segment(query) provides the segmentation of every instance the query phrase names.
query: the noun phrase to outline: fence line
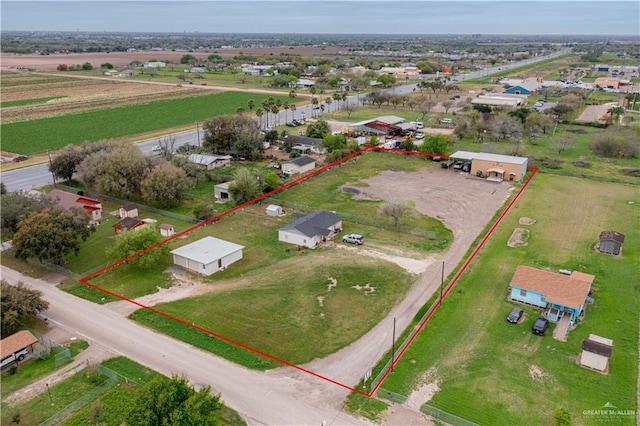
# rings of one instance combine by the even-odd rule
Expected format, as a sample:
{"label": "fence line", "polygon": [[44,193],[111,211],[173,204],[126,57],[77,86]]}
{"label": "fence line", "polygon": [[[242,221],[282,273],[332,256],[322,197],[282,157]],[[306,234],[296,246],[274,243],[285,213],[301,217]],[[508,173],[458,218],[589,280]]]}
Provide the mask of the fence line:
{"label": "fence line", "polygon": [[376,396],[380,398],[386,399],[398,404],[403,404],[407,401],[408,397],[403,395],[392,392],[382,388],[379,388],[376,393]]}
{"label": "fence line", "polygon": [[456,426],[479,426],[475,423],[432,406],[425,403],[420,408],[421,412],[430,416],[436,419],[445,421],[447,423]]}
{"label": "fence line", "polygon": [[[187,222],[197,224],[198,224],[204,221],[195,218],[171,212],[164,210],[141,204],[136,202],[140,209],[149,211],[160,215]],[[116,204],[122,205],[130,203],[131,201],[124,200],[114,197],[101,194],[95,194],[87,191],[83,191],[86,196],[104,200]],[[74,188],[59,183],[55,185],[63,190],[74,193],[78,193],[78,188]]]}

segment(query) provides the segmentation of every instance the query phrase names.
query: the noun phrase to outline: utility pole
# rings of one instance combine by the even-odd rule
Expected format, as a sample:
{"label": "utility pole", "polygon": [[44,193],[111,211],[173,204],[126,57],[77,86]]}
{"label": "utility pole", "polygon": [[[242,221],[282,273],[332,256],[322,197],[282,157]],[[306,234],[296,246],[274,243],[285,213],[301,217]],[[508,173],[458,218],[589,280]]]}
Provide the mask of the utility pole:
{"label": "utility pole", "polygon": [[49,168],[51,172],[52,176],[53,185],[56,186],[56,181],[55,174],[52,169],[52,159],[50,150],[47,150],[48,157],[49,161]]}
{"label": "utility pole", "polygon": [[199,130],[199,122],[197,121],[195,122],[196,126],[197,134],[198,143],[198,147],[202,146],[201,145],[200,135]]}

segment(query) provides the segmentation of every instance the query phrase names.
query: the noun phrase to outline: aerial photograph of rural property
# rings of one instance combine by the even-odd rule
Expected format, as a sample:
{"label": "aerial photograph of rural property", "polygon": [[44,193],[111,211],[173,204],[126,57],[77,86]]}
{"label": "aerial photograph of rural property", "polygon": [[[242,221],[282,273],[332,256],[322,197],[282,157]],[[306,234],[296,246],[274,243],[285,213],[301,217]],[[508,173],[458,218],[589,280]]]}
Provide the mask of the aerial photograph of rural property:
{"label": "aerial photograph of rural property", "polygon": [[68,426],[329,425],[579,426],[640,424],[640,3],[636,0],[134,0],[1,0],[0,11],[0,425]]}

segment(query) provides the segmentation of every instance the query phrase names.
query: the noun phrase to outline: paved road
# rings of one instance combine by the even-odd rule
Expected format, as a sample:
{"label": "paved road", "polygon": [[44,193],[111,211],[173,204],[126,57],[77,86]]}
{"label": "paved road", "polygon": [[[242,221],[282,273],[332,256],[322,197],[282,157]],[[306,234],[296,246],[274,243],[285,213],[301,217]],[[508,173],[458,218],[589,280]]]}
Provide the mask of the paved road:
{"label": "paved road", "polygon": [[86,340],[111,349],[115,355],[123,355],[166,375],[183,374],[196,386],[210,385],[215,393],[221,393],[224,403],[238,411],[251,425],[321,425],[323,420],[329,425],[351,425],[366,424],[344,413],[340,404],[348,392],[333,385],[293,369],[285,368],[267,372],[257,372],[246,369],[181,342],[154,332],[124,318],[105,307],[83,300],[59,290],[53,285],[42,280],[30,278],[4,266],[0,266],[1,277],[12,283],[23,282],[28,286],[42,291],[45,299],[49,301],[50,307],[45,314],[50,321],[76,332]]}

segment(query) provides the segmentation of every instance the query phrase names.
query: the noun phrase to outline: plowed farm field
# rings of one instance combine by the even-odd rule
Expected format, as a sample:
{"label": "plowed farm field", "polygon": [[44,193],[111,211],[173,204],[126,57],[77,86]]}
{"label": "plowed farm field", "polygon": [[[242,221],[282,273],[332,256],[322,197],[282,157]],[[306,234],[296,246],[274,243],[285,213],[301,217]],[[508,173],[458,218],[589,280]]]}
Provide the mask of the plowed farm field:
{"label": "plowed farm field", "polygon": [[[190,88],[173,85],[141,84],[132,82],[76,79],[71,80],[35,75],[28,76],[22,75],[3,75],[2,82],[2,106],[1,123],[5,124],[13,122],[49,117],[66,114],[121,106],[131,104],[147,103],[162,100],[180,98],[205,94]],[[211,90],[206,92],[211,95]]]}

